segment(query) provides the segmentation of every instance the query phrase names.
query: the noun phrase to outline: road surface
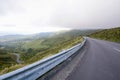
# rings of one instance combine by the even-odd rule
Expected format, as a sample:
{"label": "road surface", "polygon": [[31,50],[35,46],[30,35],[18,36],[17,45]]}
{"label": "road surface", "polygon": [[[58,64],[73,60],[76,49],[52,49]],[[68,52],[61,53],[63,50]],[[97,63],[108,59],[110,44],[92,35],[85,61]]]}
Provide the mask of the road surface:
{"label": "road surface", "polygon": [[116,43],[105,41],[89,38],[88,37],[85,45],[85,50],[84,48],[85,53],[83,57],[79,63],[77,65],[70,75],[68,76],[66,80],[120,80],[120,44],[118,43]]}

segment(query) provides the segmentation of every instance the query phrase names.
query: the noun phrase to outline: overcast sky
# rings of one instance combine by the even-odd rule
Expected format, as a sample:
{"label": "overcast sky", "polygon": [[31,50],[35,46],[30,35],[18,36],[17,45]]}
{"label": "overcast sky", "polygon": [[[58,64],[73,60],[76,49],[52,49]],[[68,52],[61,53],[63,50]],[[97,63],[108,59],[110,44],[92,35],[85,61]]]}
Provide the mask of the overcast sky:
{"label": "overcast sky", "polygon": [[78,29],[88,29],[103,28],[107,28],[116,27],[120,26],[120,0],[0,0],[0,35],[7,34],[15,33],[18,34],[31,34],[41,32],[57,31],[61,30]]}

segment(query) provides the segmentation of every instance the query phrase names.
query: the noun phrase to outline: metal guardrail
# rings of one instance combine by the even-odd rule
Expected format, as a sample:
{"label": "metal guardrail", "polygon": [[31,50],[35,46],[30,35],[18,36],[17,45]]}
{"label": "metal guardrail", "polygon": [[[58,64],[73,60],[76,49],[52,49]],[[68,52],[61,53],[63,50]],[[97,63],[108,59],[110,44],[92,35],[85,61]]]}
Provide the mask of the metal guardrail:
{"label": "metal guardrail", "polygon": [[34,80],[41,76],[53,68],[57,65],[64,61],[69,57],[75,53],[77,51],[85,44],[86,40],[86,38],[83,39],[85,40],[81,43],[72,47],[73,48],[68,49],[57,54],[47,58],[34,63],[27,66],[23,67],[19,69],[8,73],[0,76],[0,80]]}

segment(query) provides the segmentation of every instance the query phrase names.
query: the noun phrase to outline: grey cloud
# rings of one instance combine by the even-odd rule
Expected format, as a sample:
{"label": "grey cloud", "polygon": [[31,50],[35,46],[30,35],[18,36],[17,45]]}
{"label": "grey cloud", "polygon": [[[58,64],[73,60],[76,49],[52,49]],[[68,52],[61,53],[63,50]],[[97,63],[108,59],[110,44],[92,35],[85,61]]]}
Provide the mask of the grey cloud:
{"label": "grey cloud", "polygon": [[14,13],[16,13],[17,12],[19,13],[24,10],[23,9],[18,3],[19,3],[19,0],[0,0],[0,15],[3,15],[1,16],[11,13],[9,12]]}
{"label": "grey cloud", "polygon": [[[58,3],[52,5],[54,9],[50,11],[52,11],[52,15],[49,15],[49,11],[48,9],[48,14],[44,13],[47,15],[43,17],[39,15],[43,15],[44,14],[29,14],[28,12],[28,15],[31,15],[27,17],[26,22],[31,16],[34,17],[29,19],[32,19],[30,25],[37,25],[41,27],[41,26],[46,25],[54,25],[66,27],[71,28],[80,28],[84,29],[91,28],[102,28],[115,27],[120,26],[120,0],[58,0]],[[0,16],[2,16],[8,14],[10,12],[14,14],[16,13],[20,13],[25,11],[24,6],[25,8],[25,4],[23,5],[22,6],[22,2],[25,1],[26,5],[29,0],[0,0]],[[41,10],[35,6],[35,9],[39,11],[41,11],[40,13],[42,13],[42,8],[41,9]],[[6,24],[3,26],[10,26],[12,25]],[[45,3],[44,7],[48,5],[46,5]],[[51,1],[55,1],[57,0],[53,0]],[[51,7],[52,6],[47,6],[49,7]],[[29,1],[32,2],[32,1],[33,0]],[[37,2],[37,0],[35,0],[36,2]],[[29,5],[32,6],[32,4]],[[43,12],[45,11],[44,9]],[[13,24],[12,26],[14,26]],[[33,1],[34,3],[34,0]],[[46,1],[47,3],[47,0]],[[41,2],[42,4],[42,1]],[[38,7],[38,4],[37,5]],[[32,10],[31,11],[32,13]],[[36,17],[38,18],[35,18]]]}
{"label": "grey cloud", "polygon": [[119,6],[120,0],[88,0],[90,1],[94,1],[90,3],[86,3],[89,1],[87,0],[85,0],[82,6],[81,7],[82,1],[80,0],[73,0],[74,3],[70,5],[70,4],[67,3],[69,2],[64,2],[60,4],[59,9],[58,7],[56,11],[55,11],[51,20],[51,24],[59,25],[64,26],[75,28],[103,28],[112,27],[116,27],[120,26],[120,4]]}

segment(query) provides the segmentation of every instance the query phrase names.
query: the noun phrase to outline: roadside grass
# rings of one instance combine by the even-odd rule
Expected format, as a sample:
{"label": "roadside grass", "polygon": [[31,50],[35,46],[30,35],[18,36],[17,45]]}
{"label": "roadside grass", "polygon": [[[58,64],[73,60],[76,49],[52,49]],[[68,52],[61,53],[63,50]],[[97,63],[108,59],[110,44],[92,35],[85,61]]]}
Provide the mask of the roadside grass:
{"label": "roadside grass", "polygon": [[0,71],[0,75],[7,73],[20,68],[28,64],[17,64],[13,65],[15,64],[11,65],[13,66],[7,67],[4,69]]}

